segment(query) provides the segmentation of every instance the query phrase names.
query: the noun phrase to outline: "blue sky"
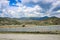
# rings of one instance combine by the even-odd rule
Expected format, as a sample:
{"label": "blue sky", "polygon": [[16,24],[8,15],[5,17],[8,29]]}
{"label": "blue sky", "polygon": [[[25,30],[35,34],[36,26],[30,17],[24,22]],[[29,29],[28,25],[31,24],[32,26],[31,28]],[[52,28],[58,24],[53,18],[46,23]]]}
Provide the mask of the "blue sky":
{"label": "blue sky", "polygon": [[28,17],[42,17],[46,16],[50,17],[55,16],[60,18],[60,0],[0,0],[0,17],[8,17],[15,18]]}

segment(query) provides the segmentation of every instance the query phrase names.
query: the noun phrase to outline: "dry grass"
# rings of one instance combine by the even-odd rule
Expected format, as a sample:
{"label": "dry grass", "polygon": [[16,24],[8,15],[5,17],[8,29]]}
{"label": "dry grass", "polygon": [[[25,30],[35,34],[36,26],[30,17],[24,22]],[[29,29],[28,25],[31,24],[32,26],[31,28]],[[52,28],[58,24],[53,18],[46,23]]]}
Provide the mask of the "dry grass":
{"label": "dry grass", "polygon": [[[3,25],[1,26],[0,27],[1,28],[13,28],[22,27],[24,26],[22,25]],[[24,27],[35,27],[37,25],[25,25]]]}

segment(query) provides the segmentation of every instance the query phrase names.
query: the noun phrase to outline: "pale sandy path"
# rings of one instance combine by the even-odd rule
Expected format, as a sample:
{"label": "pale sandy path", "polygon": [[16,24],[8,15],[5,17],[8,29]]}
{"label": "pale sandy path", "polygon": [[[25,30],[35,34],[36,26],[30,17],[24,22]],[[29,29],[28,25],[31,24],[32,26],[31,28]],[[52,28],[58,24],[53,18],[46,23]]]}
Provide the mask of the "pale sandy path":
{"label": "pale sandy path", "polygon": [[0,34],[0,40],[60,40],[60,35],[50,34]]}

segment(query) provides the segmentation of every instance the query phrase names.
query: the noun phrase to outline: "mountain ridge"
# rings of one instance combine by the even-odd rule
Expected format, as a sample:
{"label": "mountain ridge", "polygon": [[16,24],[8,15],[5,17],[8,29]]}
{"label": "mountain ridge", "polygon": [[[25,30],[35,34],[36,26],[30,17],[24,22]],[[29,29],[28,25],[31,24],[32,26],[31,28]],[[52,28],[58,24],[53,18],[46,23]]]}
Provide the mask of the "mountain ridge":
{"label": "mountain ridge", "polygon": [[46,17],[48,16],[44,17],[40,18],[42,17],[30,17],[18,18],[12,18],[4,17],[0,17],[0,25],[19,25],[23,24],[28,25],[26,24],[33,25],[60,25],[60,18],[54,17]]}

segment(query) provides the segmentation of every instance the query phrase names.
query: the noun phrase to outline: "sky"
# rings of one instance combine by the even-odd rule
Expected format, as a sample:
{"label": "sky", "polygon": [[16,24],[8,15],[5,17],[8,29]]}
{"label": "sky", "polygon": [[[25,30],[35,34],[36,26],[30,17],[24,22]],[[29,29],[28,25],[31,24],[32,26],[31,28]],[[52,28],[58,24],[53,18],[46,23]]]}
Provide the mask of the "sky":
{"label": "sky", "polygon": [[6,17],[15,18],[28,17],[42,17],[46,16],[50,17],[55,16],[60,18],[60,0],[0,0],[0,17]]}

